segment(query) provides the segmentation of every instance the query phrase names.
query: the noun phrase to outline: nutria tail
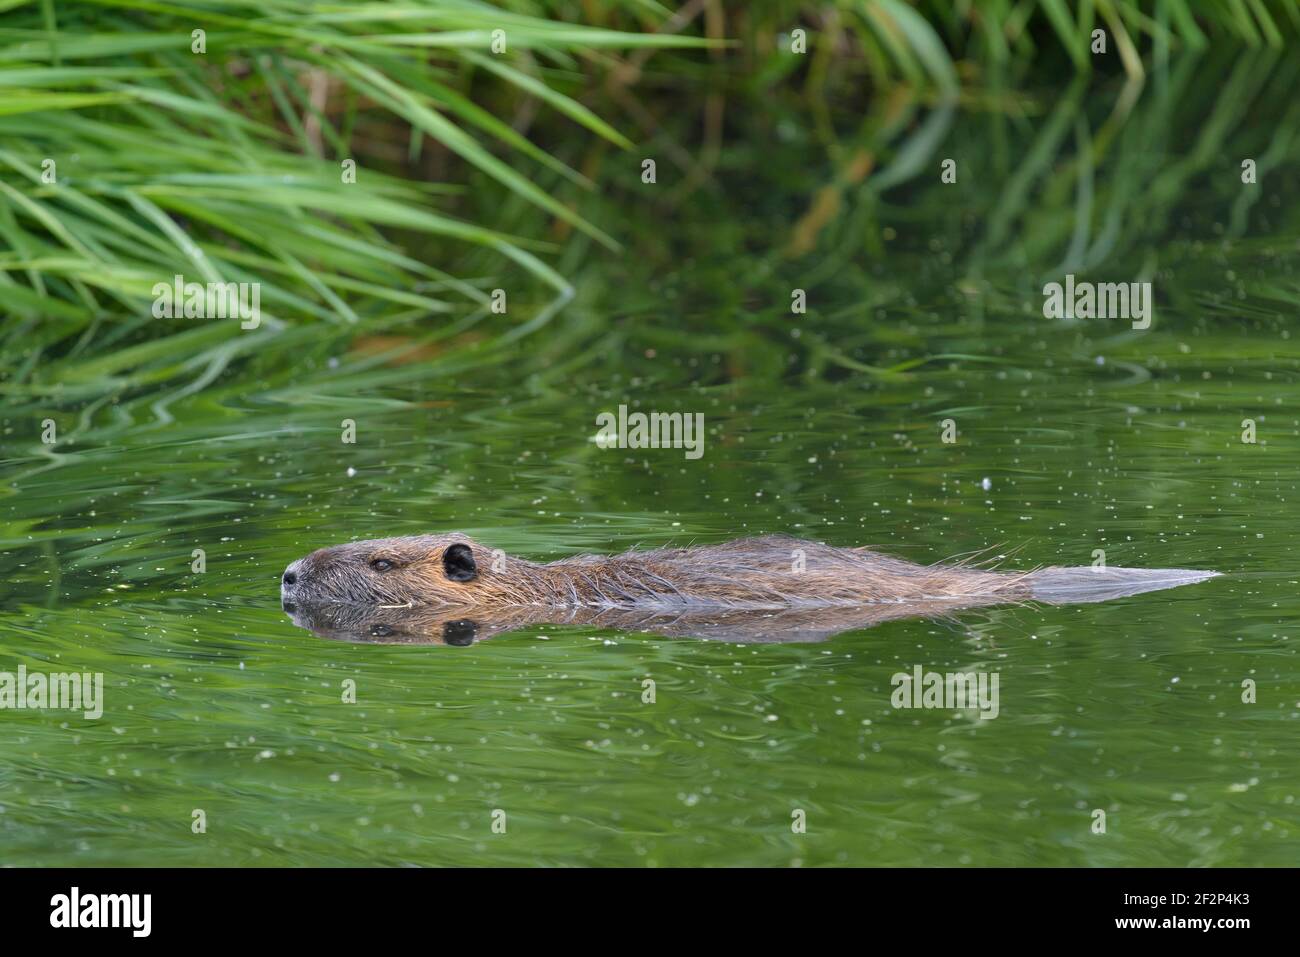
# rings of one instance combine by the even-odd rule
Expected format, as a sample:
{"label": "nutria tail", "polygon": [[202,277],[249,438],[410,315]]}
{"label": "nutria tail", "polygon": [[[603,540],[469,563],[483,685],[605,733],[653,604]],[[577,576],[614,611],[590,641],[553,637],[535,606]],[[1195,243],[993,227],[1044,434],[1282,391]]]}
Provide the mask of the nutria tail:
{"label": "nutria tail", "polygon": [[1200,582],[1218,576],[1219,572],[1184,569],[1144,569],[1084,566],[1080,567],[1049,567],[1031,573],[1021,579],[1023,584],[1028,585],[1033,599],[1052,604],[1085,603],[1102,601]]}

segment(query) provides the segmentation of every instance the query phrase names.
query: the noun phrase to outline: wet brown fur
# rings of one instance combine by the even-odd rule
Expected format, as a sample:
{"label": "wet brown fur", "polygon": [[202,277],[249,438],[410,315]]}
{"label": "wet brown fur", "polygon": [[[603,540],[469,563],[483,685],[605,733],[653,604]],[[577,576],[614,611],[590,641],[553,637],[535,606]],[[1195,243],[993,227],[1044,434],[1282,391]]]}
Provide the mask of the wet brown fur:
{"label": "wet brown fur", "polygon": [[[454,605],[486,609],[531,606],[593,608],[685,608],[774,609],[796,607],[831,607],[896,602],[1016,601],[1031,598],[1025,573],[1005,573],[958,564],[919,565],[860,548],[840,548],[781,535],[743,539],[719,545],[632,551],[612,556],[579,556],[541,565],[486,548],[461,533],[353,542],[319,550],[289,566],[282,592],[285,601],[339,602],[387,606]],[[446,550],[458,545],[467,546],[473,557],[474,577],[467,581],[449,580],[443,561]],[[390,570],[375,570],[376,561],[391,562]]]}

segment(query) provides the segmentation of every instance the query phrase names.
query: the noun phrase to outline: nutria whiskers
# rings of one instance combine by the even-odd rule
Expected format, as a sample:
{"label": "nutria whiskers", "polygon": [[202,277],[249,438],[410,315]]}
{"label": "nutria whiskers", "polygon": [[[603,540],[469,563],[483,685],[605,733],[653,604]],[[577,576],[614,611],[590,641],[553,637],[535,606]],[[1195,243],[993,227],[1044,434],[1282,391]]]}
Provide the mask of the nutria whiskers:
{"label": "nutria whiskers", "polygon": [[615,556],[581,556],[540,564],[488,549],[461,533],[357,541],[319,550],[289,565],[282,578],[283,602],[330,602],[386,606],[454,605],[485,609],[537,606],[555,608],[765,609],[839,607],[906,602],[985,604],[1034,600],[1052,603],[1095,601],[1202,581],[1218,574],[1214,572],[1174,569],[1155,570],[1081,567],[1005,572],[959,564],[918,565],[861,548],[840,548],[780,535],[743,539],[720,545],[631,551]]}

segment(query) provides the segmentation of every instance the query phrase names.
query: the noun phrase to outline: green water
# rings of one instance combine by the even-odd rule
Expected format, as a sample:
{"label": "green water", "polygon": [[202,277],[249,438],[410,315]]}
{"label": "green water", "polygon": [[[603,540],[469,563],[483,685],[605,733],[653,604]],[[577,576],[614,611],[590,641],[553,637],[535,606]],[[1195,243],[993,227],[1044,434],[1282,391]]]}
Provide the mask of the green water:
{"label": "green water", "polygon": [[[205,425],[153,430],[143,421],[120,438],[39,457],[27,446],[8,463],[11,599],[2,625],[7,668],[104,671],[106,712],[98,722],[51,712],[6,712],[0,832],[6,864],[684,863],[1293,864],[1297,848],[1295,739],[1300,693],[1295,664],[1297,475],[1294,361],[1225,364],[1180,351],[1181,336],[1153,333],[1143,346],[1172,365],[1149,377],[1049,336],[1020,343],[1041,361],[936,369],[879,391],[793,382],[776,391],[761,382],[655,388],[656,407],[704,411],[711,430],[703,459],[689,464],[676,450],[636,455],[591,445],[593,411],[623,397],[597,382],[574,382],[576,395],[530,395],[503,375],[472,393],[447,382],[434,409],[363,407],[356,446],[341,444],[332,414],[285,411],[282,429],[246,432],[238,408],[198,408]],[[353,645],[323,641],[290,625],[278,606],[277,575],[291,558],[346,538],[454,528],[511,552],[537,557],[779,530],[931,560],[1004,542],[1019,549],[1013,561],[1087,564],[1098,547],[1112,564],[1206,567],[1229,573],[1217,581],[1098,606],[989,608],[948,622],[898,621],[817,644],[746,647],[567,628],[523,631],[466,648]],[[918,664],[930,670],[994,670],[1001,675],[1001,714],[995,719],[890,709],[890,675]],[[937,420],[952,415],[962,426],[956,445],[941,444]],[[1261,418],[1260,443],[1241,444],[1239,420]],[[1107,810],[1108,833],[1090,834],[1091,809]],[[206,574],[189,572],[191,549],[207,550]],[[1258,682],[1258,703],[1240,703],[1242,679]],[[207,812],[208,832],[191,834],[192,809]],[[790,832],[794,808],[807,811],[807,834]],[[491,832],[492,810],[507,811],[507,833]],[[343,680],[356,681],[357,704],[341,703]],[[656,680],[656,703],[641,702],[644,678]]]}
{"label": "green water", "polygon": [[[1296,224],[1278,211],[1262,234],[1226,239],[1232,198],[1187,199],[1167,236],[1133,255],[1156,264],[1156,322],[1143,333],[1120,321],[1044,320],[1040,282],[1060,261],[1025,248],[973,269],[967,224],[943,201],[850,213],[843,261],[767,266],[728,242],[668,269],[645,234],[646,260],[573,261],[580,299],[539,334],[478,358],[451,352],[400,368],[356,354],[336,332],[304,346],[300,364],[220,376],[200,390],[141,384],[116,399],[6,402],[0,482],[5,591],[0,668],[104,673],[103,718],[49,710],[0,712],[0,863],[8,865],[691,865],[1294,865],[1300,849],[1296,522],[1300,522]],[[779,531],[928,562],[992,547],[1008,567],[1091,563],[1100,548],[1111,565],[1219,569],[1222,579],[1097,605],[994,607],[938,620],[898,620],[817,643],[742,645],[571,627],[530,628],[465,647],[333,643],[293,626],[279,606],[278,578],[286,563],[318,547],[357,538],[453,530],[530,559]],[[705,454],[597,449],[595,416],[620,405],[705,415]],[[891,675],[923,669],[998,673],[1000,714],[891,708]],[[721,226],[706,203],[692,228],[756,236],[807,198],[796,190],[788,202]],[[787,316],[790,287],[815,289],[807,316]],[[60,442],[40,444],[43,418],[57,420]],[[343,418],[356,421],[356,444],[341,442]],[[955,420],[957,442],[941,441],[944,419]],[[1255,421],[1257,442],[1242,442],[1244,418]],[[206,571],[191,571],[193,549],[205,550]]]}

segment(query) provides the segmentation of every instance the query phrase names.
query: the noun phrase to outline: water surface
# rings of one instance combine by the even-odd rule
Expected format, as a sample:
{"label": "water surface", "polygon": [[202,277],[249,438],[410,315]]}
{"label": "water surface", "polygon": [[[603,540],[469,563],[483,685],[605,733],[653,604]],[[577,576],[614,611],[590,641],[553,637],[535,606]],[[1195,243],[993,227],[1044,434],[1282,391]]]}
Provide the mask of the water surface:
{"label": "water surface", "polygon": [[[787,261],[722,243],[653,277],[629,259],[574,263],[580,298],[530,337],[478,359],[430,349],[403,366],[334,332],[304,344],[298,365],[222,375],[201,389],[139,383],[114,399],[6,399],[0,484],[6,595],[0,633],[4,669],[103,671],[107,706],[99,721],[53,711],[0,714],[0,856],[5,864],[1262,865],[1293,865],[1300,850],[1295,526],[1300,523],[1296,228],[1277,206],[1234,239],[1232,195],[1182,204],[1165,235],[1131,254],[1154,263],[1158,317],[1145,333],[1122,322],[1044,320],[1042,278],[1064,274],[1056,254],[1007,244],[1000,260],[947,197],[849,203],[836,257]],[[738,644],[577,625],[530,626],[465,647],[327,641],[295,626],[279,606],[278,578],[286,563],[317,547],[358,538],[454,530],[531,559],[780,532],[931,562],[986,550],[1007,568],[1090,564],[1217,569],[1224,577],[1190,587],[1083,606],[1016,605],[877,624],[816,642]],[[891,676],[914,668],[999,674],[1000,714],[891,708]],[[705,415],[706,451],[598,449],[595,417],[619,406]],[[1028,216],[1074,215],[1072,187]],[[790,288],[816,289],[808,315],[788,316]],[[711,228],[707,203],[676,237]],[[44,417],[59,422],[60,443],[40,444]],[[1026,156],[1050,115],[1018,135]],[[1098,172],[1098,204],[1119,187]],[[356,422],[356,443],[341,442],[344,418]],[[191,831],[194,809],[206,812],[206,834]],[[1106,811],[1106,834],[1091,832],[1096,810]],[[776,214],[754,210],[753,234]]]}

